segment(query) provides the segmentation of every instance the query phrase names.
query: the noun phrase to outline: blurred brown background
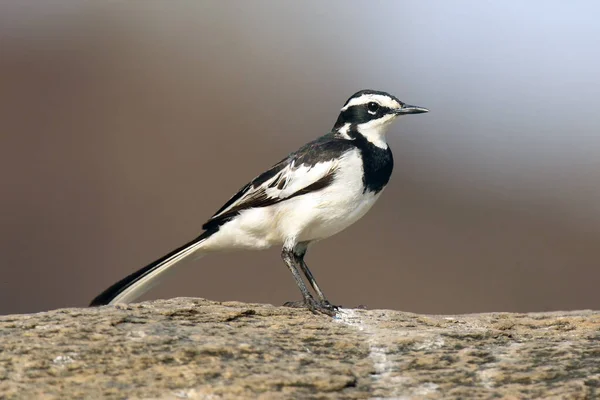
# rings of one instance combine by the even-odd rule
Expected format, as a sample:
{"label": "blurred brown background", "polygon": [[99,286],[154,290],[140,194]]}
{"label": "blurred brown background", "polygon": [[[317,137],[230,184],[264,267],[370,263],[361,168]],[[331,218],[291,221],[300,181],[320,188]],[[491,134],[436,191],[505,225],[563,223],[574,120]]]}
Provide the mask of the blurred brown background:
{"label": "blurred brown background", "polygon": [[[433,313],[599,308],[600,208],[600,117],[599,5],[592,2],[406,2],[284,2],[280,1],[222,2],[36,2],[15,0],[0,3],[0,211],[0,313],[31,312],[69,306],[84,306],[105,287],[199,234],[201,224],[248,180],[300,145],[330,129],[344,100],[357,90],[367,88],[389,91],[407,102],[431,108],[430,114],[403,119],[393,127],[388,139],[397,161],[392,181],[374,209],[354,227],[312,248],[307,261],[333,303]],[[193,263],[143,298],[187,296],[279,304],[300,298],[295,283],[279,257],[279,248],[268,251],[213,255]]]}

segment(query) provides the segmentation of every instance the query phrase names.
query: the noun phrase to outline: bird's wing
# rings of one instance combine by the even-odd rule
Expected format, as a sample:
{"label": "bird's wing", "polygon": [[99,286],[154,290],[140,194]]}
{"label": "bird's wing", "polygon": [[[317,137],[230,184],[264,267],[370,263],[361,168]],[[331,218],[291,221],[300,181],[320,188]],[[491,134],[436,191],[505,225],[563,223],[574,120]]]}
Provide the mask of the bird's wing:
{"label": "bird's wing", "polygon": [[[325,188],[333,182],[339,163],[340,156],[351,148],[351,145],[346,144],[339,140],[317,141],[310,143],[278,163],[243,187],[203,225],[203,229],[208,230],[215,229],[227,222],[244,210],[252,208],[264,207],[275,204],[288,199]],[[316,158],[317,154],[328,154],[327,157]]]}

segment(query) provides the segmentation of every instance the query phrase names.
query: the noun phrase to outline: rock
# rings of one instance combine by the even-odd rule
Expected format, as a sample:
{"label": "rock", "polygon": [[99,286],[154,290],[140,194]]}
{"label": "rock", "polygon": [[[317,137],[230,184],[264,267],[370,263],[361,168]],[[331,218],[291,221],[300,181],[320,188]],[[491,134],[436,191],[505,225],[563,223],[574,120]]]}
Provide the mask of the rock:
{"label": "rock", "polygon": [[104,399],[335,398],[353,399],[374,398],[595,398],[600,396],[600,312],[587,311],[522,314],[499,313],[449,316],[420,315],[388,310],[342,310],[335,319],[297,309],[233,302],[221,303],[198,299],[181,298],[120,306],[78,309],[64,309],[28,315],[0,316],[0,399]]}

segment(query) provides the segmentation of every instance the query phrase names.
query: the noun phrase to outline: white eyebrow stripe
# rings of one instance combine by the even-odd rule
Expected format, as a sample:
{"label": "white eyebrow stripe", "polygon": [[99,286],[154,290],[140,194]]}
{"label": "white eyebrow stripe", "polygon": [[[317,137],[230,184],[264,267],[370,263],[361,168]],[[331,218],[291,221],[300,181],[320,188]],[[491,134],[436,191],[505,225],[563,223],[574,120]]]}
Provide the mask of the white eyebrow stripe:
{"label": "white eyebrow stripe", "polygon": [[372,101],[376,102],[382,106],[393,109],[400,108],[401,106],[397,101],[387,96],[376,94],[364,94],[356,98],[351,99],[340,111],[346,111],[349,107],[357,105],[365,104]]}

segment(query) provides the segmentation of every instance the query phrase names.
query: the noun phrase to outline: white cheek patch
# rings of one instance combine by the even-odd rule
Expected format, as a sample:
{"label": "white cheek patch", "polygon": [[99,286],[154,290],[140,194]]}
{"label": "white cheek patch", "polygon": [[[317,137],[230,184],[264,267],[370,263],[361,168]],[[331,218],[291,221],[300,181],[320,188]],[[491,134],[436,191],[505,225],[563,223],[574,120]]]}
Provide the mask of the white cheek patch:
{"label": "white cheek patch", "polygon": [[370,102],[375,102],[385,107],[392,109],[396,109],[401,107],[401,104],[397,101],[387,96],[382,95],[378,94],[365,94],[355,98],[351,99],[340,111],[344,111],[353,106],[366,104]]}
{"label": "white cheek patch", "polygon": [[386,116],[361,124],[357,124],[357,129],[367,140],[375,145],[375,146],[386,149],[387,148],[386,135],[388,129],[391,124],[398,117],[394,115],[386,115]]}

